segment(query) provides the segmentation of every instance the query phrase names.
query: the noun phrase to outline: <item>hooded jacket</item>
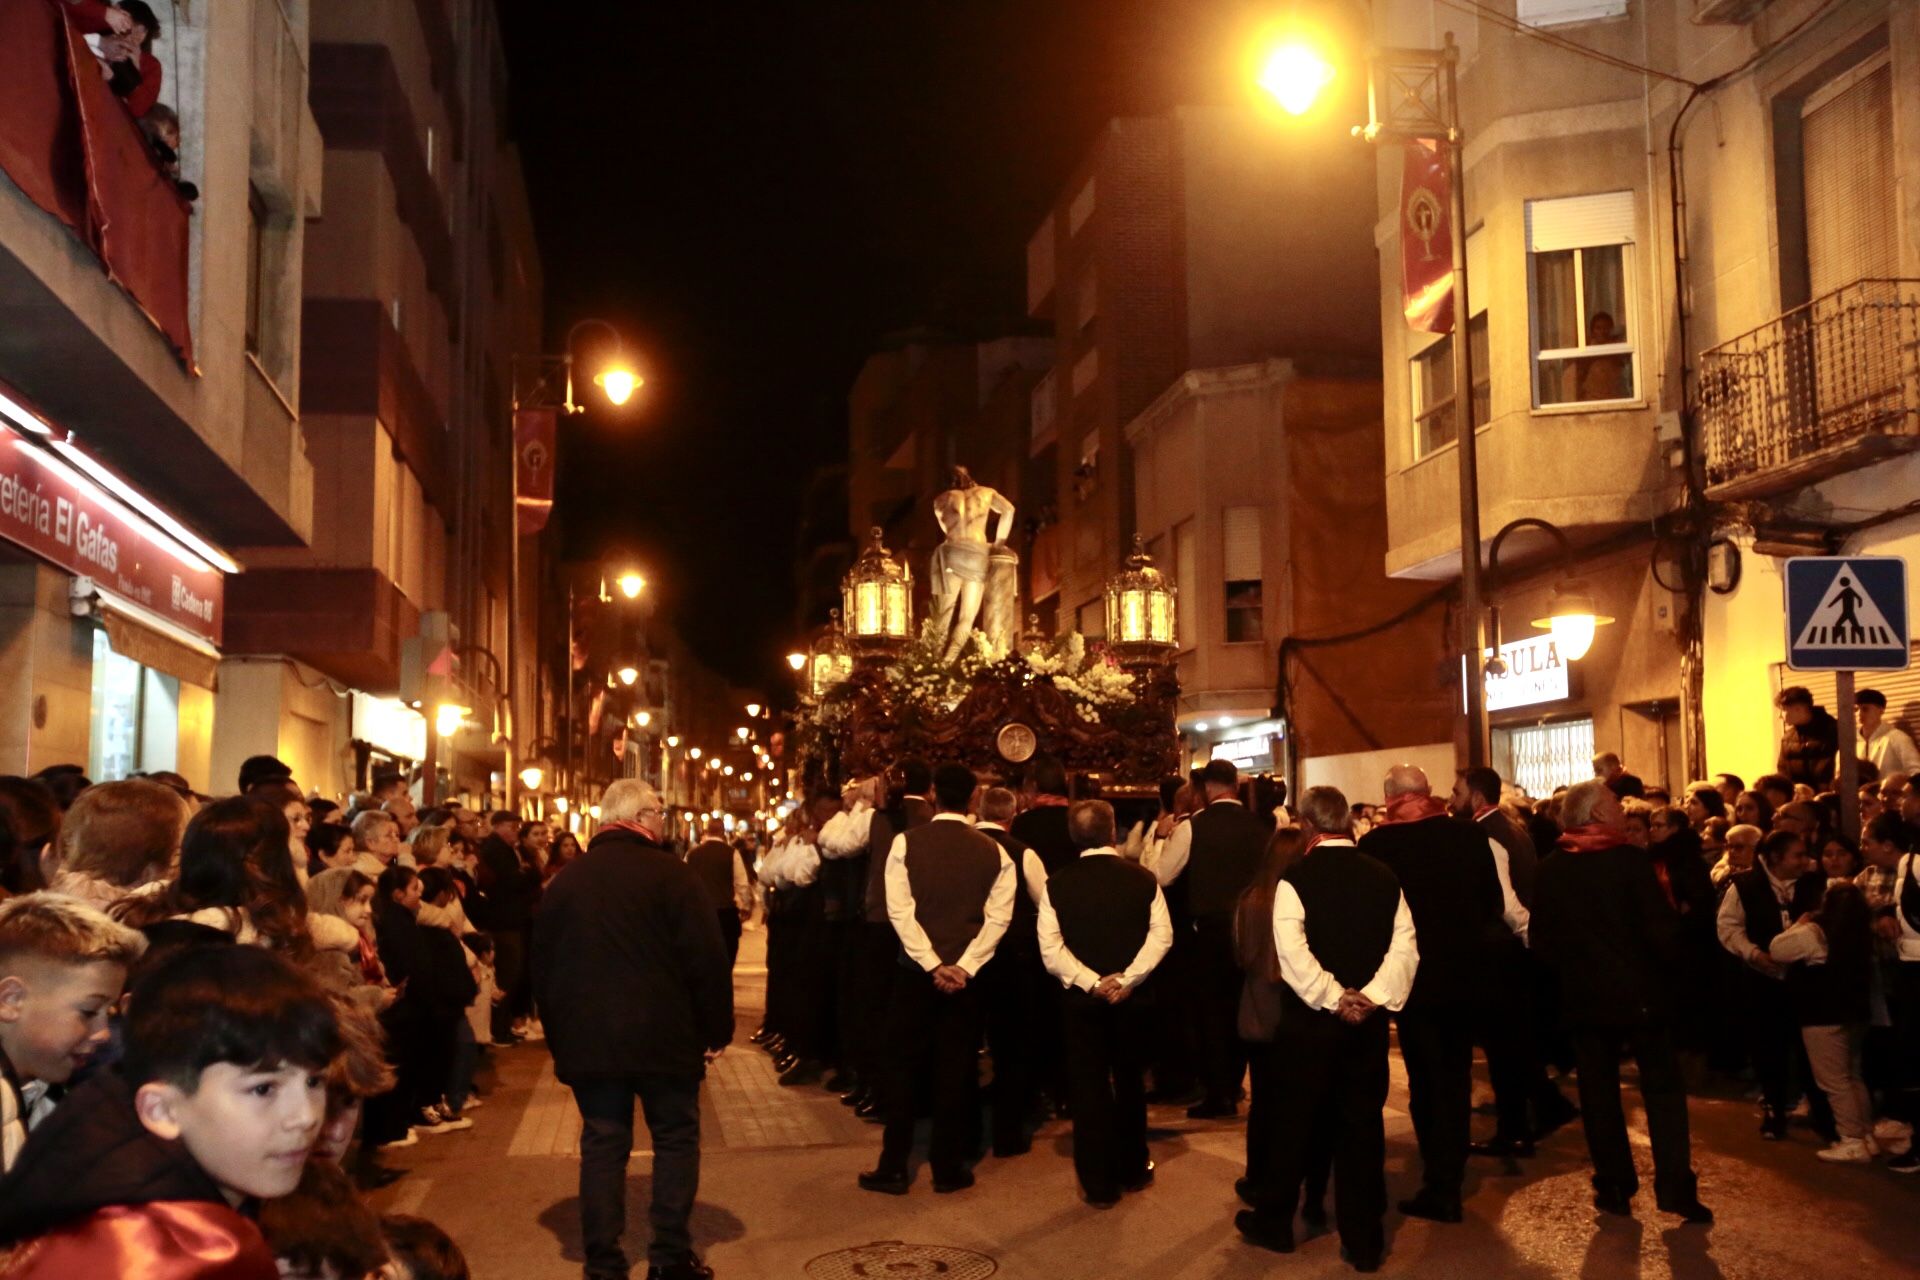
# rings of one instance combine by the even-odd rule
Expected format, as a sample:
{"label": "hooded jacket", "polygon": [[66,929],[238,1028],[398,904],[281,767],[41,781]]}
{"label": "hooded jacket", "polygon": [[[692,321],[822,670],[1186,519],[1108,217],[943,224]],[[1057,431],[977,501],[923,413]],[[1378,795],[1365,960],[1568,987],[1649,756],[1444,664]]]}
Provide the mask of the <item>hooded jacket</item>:
{"label": "hooded jacket", "polygon": [[135,1115],[131,1085],[115,1071],[103,1071],[78,1087],[34,1132],[0,1188],[0,1272],[10,1280],[71,1280],[75,1277],[138,1276],[143,1280],[278,1280],[273,1253],[252,1220],[229,1205],[218,1186],[198,1167],[181,1142],[163,1140],[146,1129]]}

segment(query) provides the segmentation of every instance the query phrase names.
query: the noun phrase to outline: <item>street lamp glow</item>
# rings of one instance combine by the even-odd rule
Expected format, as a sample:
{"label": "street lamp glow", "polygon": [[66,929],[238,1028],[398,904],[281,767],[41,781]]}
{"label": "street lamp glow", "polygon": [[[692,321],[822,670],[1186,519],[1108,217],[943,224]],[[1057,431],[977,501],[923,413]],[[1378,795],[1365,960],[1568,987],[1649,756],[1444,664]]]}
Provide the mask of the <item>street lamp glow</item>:
{"label": "street lamp glow", "polygon": [[588,812],[590,817],[597,821],[601,816],[602,811],[601,806],[597,804],[593,804],[589,808]]}
{"label": "street lamp glow", "polygon": [[690,747],[688,754],[690,759],[697,761],[702,758],[703,752],[699,746]]}
{"label": "street lamp glow", "polygon": [[567,812],[569,806],[569,802],[567,797],[563,795],[558,795],[552,798],[555,811],[563,814]]}
{"label": "street lamp glow", "polygon": [[629,600],[637,598],[645,588],[646,580],[641,574],[631,571],[620,574],[616,580],[616,584],[621,593]]}
{"label": "street lamp glow", "polygon": [[745,705],[745,710],[750,718],[758,718],[762,710],[762,705],[756,702],[752,702]]}
{"label": "street lamp glow", "polygon": [[754,775],[750,770],[741,775],[743,781],[748,782],[752,782]]}
{"label": "street lamp glow", "polygon": [[786,657],[787,664],[796,674],[805,668],[807,661],[806,655],[801,652],[790,652]]}
{"label": "street lamp glow", "polygon": [[633,720],[635,726],[641,728],[647,728],[651,723],[652,717],[650,711],[646,710],[641,710],[634,715]]}
{"label": "street lamp glow", "polygon": [[645,381],[632,370],[616,365],[607,368],[594,376],[593,383],[602,389],[609,401],[616,406],[624,405],[631,397],[636,389]]}
{"label": "street lamp glow", "polygon": [[1321,93],[1335,78],[1335,69],[1316,49],[1302,41],[1294,40],[1280,45],[1269,54],[1255,81],[1289,114],[1299,116],[1310,110]]}
{"label": "street lamp glow", "polygon": [[678,735],[668,735],[665,741],[665,745],[670,749],[678,748],[680,744],[680,739]]}
{"label": "street lamp glow", "polygon": [[533,764],[522,769],[519,774],[519,778],[524,788],[529,791],[538,791],[544,780],[544,770],[540,767]]}
{"label": "street lamp glow", "polygon": [[620,667],[616,673],[623,685],[632,686],[637,680],[639,672],[636,667],[629,664]]}
{"label": "street lamp glow", "polygon": [[1563,660],[1578,661],[1588,653],[1594,640],[1598,626],[1613,622],[1612,618],[1598,615],[1594,600],[1583,584],[1576,581],[1555,586],[1547,618],[1533,620],[1532,626],[1549,630]]}
{"label": "street lamp glow", "polygon": [[734,776],[735,772],[733,766],[729,765],[722,769],[723,776],[728,777]]}
{"label": "street lamp glow", "polygon": [[742,741],[746,741],[750,735],[750,731],[747,727],[743,726],[736,729],[736,737]]}
{"label": "street lamp glow", "polygon": [[469,708],[453,703],[444,703],[437,706],[435,725],[437,731],[441,737],[451,736],[457,733],[469,712]]}

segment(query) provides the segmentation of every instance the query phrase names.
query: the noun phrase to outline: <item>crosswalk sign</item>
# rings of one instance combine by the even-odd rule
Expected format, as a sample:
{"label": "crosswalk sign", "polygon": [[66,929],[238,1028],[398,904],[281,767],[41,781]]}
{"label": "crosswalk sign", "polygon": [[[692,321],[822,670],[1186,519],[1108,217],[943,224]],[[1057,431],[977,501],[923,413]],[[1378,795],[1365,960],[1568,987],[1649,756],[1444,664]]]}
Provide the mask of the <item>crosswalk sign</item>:
{"label": "crosswalk sign", "polygon": [[1908,618],[1905,559],[1899,557],[1856,556],[1848,557],[1794,557],[1785,564],[1787,666],[1802,671],[1902,670],[1909,662]]}

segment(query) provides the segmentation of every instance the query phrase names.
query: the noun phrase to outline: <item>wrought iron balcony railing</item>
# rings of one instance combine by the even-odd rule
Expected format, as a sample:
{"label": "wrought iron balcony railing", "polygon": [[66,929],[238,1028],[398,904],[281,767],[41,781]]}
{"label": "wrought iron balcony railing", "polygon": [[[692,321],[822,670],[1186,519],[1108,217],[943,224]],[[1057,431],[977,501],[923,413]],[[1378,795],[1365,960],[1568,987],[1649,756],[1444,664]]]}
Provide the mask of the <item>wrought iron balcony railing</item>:
{"label": "wrought iron balcony railing", "polygon": [[1771,322],[1703,353],[1700,362],[1700,414],[1708,495],[1723,501],[1785,492],[1896,453],[1920,448],[1920,280],[1864,279],[1797,307]]}

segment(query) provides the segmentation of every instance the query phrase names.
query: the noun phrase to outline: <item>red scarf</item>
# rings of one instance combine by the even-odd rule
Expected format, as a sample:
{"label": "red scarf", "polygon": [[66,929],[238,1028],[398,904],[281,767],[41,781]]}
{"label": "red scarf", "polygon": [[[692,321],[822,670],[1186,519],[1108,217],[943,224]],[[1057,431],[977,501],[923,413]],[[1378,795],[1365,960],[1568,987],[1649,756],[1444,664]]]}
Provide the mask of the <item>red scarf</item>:
{"label": "red scarf", "polygon": [[1600,823],[1588,823],[1566,829],[1558,840],[1559,848],[1571,852],[1593,852],[1626,845],[1628,842],[1623,832]]}
{"label": "red scarf", "polygon": [[1028,807],[1034,809],[1053,807],[1068,807],[1072,802],[1066,797],[1045,794],[1040,794],[1035,796]]}
{"label": "red scarf", "polygon": [[1413,822],[1448,815],[1450,811],[1446,802],[1430,794],[1404,793],[1387,800],[1383,816],[1376,821],[1376,826]]}

